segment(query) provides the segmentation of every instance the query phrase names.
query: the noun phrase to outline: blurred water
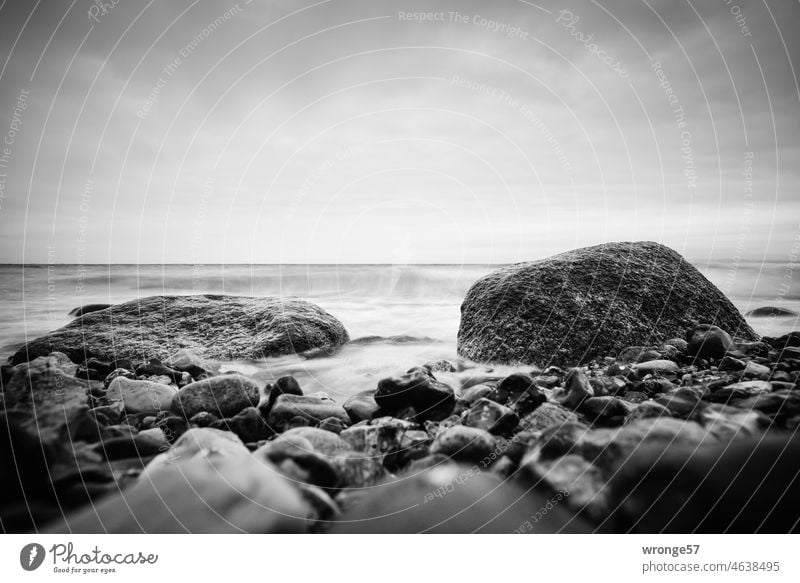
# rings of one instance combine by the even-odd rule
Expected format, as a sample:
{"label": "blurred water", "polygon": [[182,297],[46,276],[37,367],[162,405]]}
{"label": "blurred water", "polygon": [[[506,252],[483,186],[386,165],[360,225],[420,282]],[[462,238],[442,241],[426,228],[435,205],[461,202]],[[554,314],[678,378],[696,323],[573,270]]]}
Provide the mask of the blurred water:
{"label": "blurred water", "polygon": [[[24,342],[70,322],[69,310],[87,303],[116,303],[157,294],[221,293],[243,295],[293,296],[315,302],[341,320],[353,339],[368,336],[407,336],[419,339],[413,342],[376,341],[348,346],[332,357],[306,361],[294,356],[231,365],[264,380],[290,373],[297,375],[305,388],[345,395],[374,386],[377,379],[436,358],[454,358],[461,300],[474,281],[495,268],[488,265],[96,265],[85,266],[51,265],[5,266],[0,266],[0,356],[9,355]],[[743,313],[761,306],[779,306],[800,311],[800,285],[793,286],[785,264],[766,262],[752,263],[740,262],[734,268],[728,264],[698,265],[699,269],[732,300]],[[747,318],[755,330],[764,335],[778,335],[800,327],[797,317]]]}

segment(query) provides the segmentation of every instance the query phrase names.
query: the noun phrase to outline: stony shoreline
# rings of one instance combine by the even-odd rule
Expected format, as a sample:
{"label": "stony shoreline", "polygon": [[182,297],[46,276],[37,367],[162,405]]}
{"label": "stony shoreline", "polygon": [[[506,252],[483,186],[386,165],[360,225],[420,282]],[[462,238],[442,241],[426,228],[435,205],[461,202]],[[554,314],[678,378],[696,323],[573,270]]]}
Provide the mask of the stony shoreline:
{"label": "stony shoreline", "polygon": [[[47,529],[93,532],[115,525],[119,531],[232,531],[426,530],[441,513],[446,531],[461,530],[486,520],[500,531],[583,531],[633,522],[633,502],[652,494],[635,485],[654,467],[652,449],[698,453],[765,438],[789,439],[800,423],[800,333],[759,341],[736,341],[719,328],[701,325],[684,339],[676,338],[658,346],[630,347],[582,367],[537,369],[528,365],[498,379],[491,367],[464,360],[425,363],[401,375],[381,380],[374,391],[356,395],[340,406],[324,393],[306,394],[291,376],[264,388],[240,374],[214,374],[207,360],[183,349],[166,363],[92,362],[80,368],[59,352],[4,370],[4,452],[5,475],[19,475],[19,486],[6,494],[1,513],[4,531]],[[410,498],[426,511],[409,510],[390,520],[377,518]],[[491,491],[490,508],[463,518],[452,518]],[[525,510],[490,515],[526,493]],[[178,506],[152,514],[152,503],[165,495]],[[437,380],[436,374],[456,373],[462,384],[453,388]],[[185,505],[188,523],[172,516]],[[692,488],[684,483],[681,492],[691,498]],[[243,483],[231,490],[229,479]]]}
{"label": "stony shoreline", "polygon": [[[777,338],[758,338],[731,305],[710,301],[719,291],[686,267],[678,254],[648,243],[605,246],[504,269],[475,283],[462,308],[462,358],[427,362],[376,381],[374,387],[338,404],[327,392],[308,392],[290,375],[264,385],[240,373],[220,373],[221,354],[305,353],[310,358],[325,358],[350,340],[334,316],[305,301],[216,296],[156,297],[83,311],[74,322],[26,345],[3,366],[0,453],[5,493],[0,503],[0,525],[5,532],[785,532],[797,530],[800,514],[793,502],[800,489],[800,331]],[[632,314],[618,311],[640,292],[654,301],[671,297],[675,273],[685,274],[705,295],[699,299],[676,298],[668,308],[639,303]],[[550,282],[561,307],[547,316],[550,333],[530,331],[540,316],[533,307],[547,304],[541,281]],[[612,271],[624,266],[632,275],[593,277],[598,265]],[[558,365],[535,366],[534,355],[557,355]],[[631,253],[617,263],[597,262],[610,251]],[[618,319],[601,336],[596,327],[611,314]],[[463,353],[482,355],[483,364],[464,357]]]}

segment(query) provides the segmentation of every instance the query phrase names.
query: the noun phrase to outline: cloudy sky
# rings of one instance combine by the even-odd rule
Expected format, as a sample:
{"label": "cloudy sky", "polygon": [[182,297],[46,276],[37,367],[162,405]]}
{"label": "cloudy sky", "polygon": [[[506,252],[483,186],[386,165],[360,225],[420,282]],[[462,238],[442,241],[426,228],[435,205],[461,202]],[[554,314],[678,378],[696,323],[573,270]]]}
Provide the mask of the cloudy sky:
{"label": "cloudy sky", "polygon": [[800,94],[798,87],[800,5],[796,2],[667,0],[539,2],[395,1],[135,0],[101,1],[0,0],[0,262],[54,262],[482,263],[526,260],[602,241],[647,239],[665,242],[694,260],[796,259],[800,224]]}

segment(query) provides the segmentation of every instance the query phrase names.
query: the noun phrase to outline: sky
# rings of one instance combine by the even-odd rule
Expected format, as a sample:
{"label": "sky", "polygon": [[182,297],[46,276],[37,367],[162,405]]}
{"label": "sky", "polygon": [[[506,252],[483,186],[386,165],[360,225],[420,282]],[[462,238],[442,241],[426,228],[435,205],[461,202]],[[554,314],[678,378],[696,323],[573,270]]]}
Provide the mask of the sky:
{"label": "sky", "polygon": [[212,0],[0,1],[0,263],[502,263],[528,260],[607,241],[657,240],[695,261],[771,260],[794,263],[800,253],[800,47],[798,3],[735,0],[541,1]]}

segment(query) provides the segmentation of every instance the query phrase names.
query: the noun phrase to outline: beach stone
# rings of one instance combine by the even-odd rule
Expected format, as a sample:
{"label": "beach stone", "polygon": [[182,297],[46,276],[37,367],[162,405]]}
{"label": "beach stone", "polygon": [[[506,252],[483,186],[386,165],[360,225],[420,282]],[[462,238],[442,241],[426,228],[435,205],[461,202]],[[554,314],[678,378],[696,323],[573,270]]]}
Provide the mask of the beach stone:
{"label": "beach stone", "polygon": [[61,328],[29,342],[13,355],[12,363],[17,364],[57,350],[76,360],[95,357],[101,360],[131,359],[140,361],[149,358],[166,359],[181,347],[209,359],[248,359],[289,354],[323,346],[338,346],[349,341],[347,332],[338,320],[317,306],[302,300],[218,295],[186,295],[182,296],[155,296],[138,299],[85,315]]}
{"label": "beach stone", "polygon": [[567,423],[575,423],[579,421],[578,416],[573,412],[558,404],[546,402],[541,405],[522,419],[519,426],[529,431],[541,431],[554,425],[558,426]]}
{"label": "beach stone", "polygon": [[527,492],[521,487],[488,472],[470,473],[471,468],[449,463],[413,473],[371,489],[346,511],[332,531],[336,533],[437,533],[590,532],[584,523],[537,492]]}
{"label": "beach stone", "polygon": [[[339,435],[352,449],[373,456],[381,456],[403,447],[406,434],[418,435],[420,431],[420,426],[414,423],[390,417],[383,417],[374,420],[367,424],[361,424],[348,428]],[[427,433],[423,432],[427,440]]]}
{"label": "beach stone", "polygon": [[357,393],[346,400],[343,406],[344,409],[353,423],[371,419],[379,414],[380,408],[374,398],[376,390],[368,390]]}
{"label": "beach stone", "polygon": [[474,403],[467,413],[464,423],[466,426],[479,428],[494,434],[506,434],[513,430],[519,422],[519,416],[511,409],[486,398],[481,398]]}
{"label": "beach stone", "polygon": [[190,423],[198,427],[207,427],[211,425],[215,422],[219,420],[219,417],[211,413],[203,411],[195,414],[189,420]]}
{"label": "beach stone", "polygon": [[279,433],[294,426],[294,420],[299,417],[307,425],[315,425],[330,417],[336,417],[346,424],[350,423],[349,417],[343,408],[328,398],[313,395],[303,396],[288,394],[283,394],[278,397],[267,419],[268,425],[275,431]]}
{"label": "beach stone", "polygon": [[455,405],[455,394],[452,388],[445,384],[437,381],[431,375],[416,371],[397,377],[391,377],[383,379],[379,382],[374,398],[379,407],[388,414],[394,415],[408,407],[412,407],[416,414],[416,419],[421,422],[427,420],[439,421],[447,417],[453,412]]}
{"label": "beach stone", "polygon": [[[700,324],[695,326],[687,332],[687,339],[688,343],[687,352],[688,355],[706,359],[721,359],[734,347],[732,338],[725,330],[717,326],[709,324]],[[744,335],[747,339],[758,340],[757,337],[750,335]],[[741,329],[734,328],[734,333],[741,336]]]}
{"label": "beach stone", "polygon": [[29,362],[15,366],[12,370],[11,378],[4,385],[2,395],[4,406],[7,411],[15,410],[19,412],[16,422],[18,426],[36,435],[41,443],[58,447],[64,445],[68,446],[85,425],[88,419],[89,401],[89,393],[92,386],[91,382],[74,377],[75,365],[62,354],[56,354],[37,358]]}
{"label": "beach stone", "polygon": [[562,499],[571,507],[590,515],[595,518],[601,518],[605,510],[605,496],[603,491],[606,481],[601,471],[578,455],[568,455],[552,460],[539,460],[534,457],[523,460],[521,467],[521,472],[529,482],[535,484],[542,480],[552,491],[566,494]]}
{"label": "beach stone", "polygon": [[351,450],[351,446],[339,435],[319,428],[309,427],[300,427],[291,429],[283,433],[282,437],[286,438],[294,436],[298,436],[308,440],[315,451],[325,456],[334,457],[344,452]]}
{"label": "beach stone", "polygon": [[572,365],[585,363],[615,351],[619,346],[657,344],[687,329],[697,321],[713,323],[746,340],[758,340],[757,336],[731,302],[695,268],[672,249],[654,242],[611,243],[579,249],[537,261],[505,266],[478,280],[469,290],[462,304],[458,343],[458,355],[481,362]]}
{"label": "beach stone", "polygon": [[105,377],[103,382],[104,388],[108,389],[111,383],[117,378],[122,378],[130,380],[137,380],[136,374],[132,371],[127,369],[121,368],[117,368],[112,371]]}
{"label": "beach stone", "polygon": [[285,376],[277,379],[273,384],[268,386],[269,390],[267,398],[259,403],[258,408],[262,415],[267,418],[275,402],[279,396],[285,394],[302,396],[304,394],[297,380],[291,376]]}
{"label": "beach stone", "polygon": [[337,470],[343,487],[360,489],[365,488],[370,488],[386,479],[390,475],[384,466],[381,457],[367,456],[359,452],[345,452],[330,461]]}
{"label": "beach stone", "polygon": [[573,368],[568,371],[565,380],[565,385],[566,395],[561,401],[562,405],[573,410],[579,408],[584,401],[594,395],[594,391],[584,372],[577,368]]}
{"label": "beach stone", "polygon": [[489,397],[498,403],[514,409],[520,415],[525,416],[546,401],[546,397],[536,384],[535,380],[531,375],[524,373],[514,373],[502,379]]}
{"label": "beach stone", "polygon": [[461,393],[460,399],[467,403],[468,405],[472,405],[477,400],[481,398],[489,398],[494,390],[493,386],[485,384],[479,384],[468,388]]}
{"label": "beach stone", "polygon": [[104,498],[97,503],[63,519],[50,527],[50,533],[154,533],[299,533],[305,531],[305,520],[310,510],[300,494],[272,465],[251,455],[242,445],[243,452],[225,455],[214,452],[157,466],[122,492]]}
{"label": "beach stone", "polygon": [[654,359],[648,361],[639,363],[632,366],[632,368],[639,378],[643,378],[648,375],[677,375],[680,369],[674,361],[659,359]]}
{"label": "beach stone", "polygon": [[178,392],[177,388],[147,380],[131,380],[123,376],[118,376],[108,386],[106,397],[110,402],[121,402],[127,413],[146,414],[155,414],[170,409],[173,401]]}
{"label": "beach stone", "polygon": [[341,433],[347,426],[341,419],[334,417],[329,417],[322,421],[319,425],[319,429],[331,432],[337,435]]}
{"label": "beach stone", "polygon": [[779,419],[786,419],[798,414],[800,414],[800,391],[796,390],[780,390],[768,393],[761,393],[746,399],[737,402],[736,406],[745,410],[756,410]]}
{"label": "beach stone", "polygon": [[194,382],[179,389],[172,402],[172,410],[178,413],[182,412],[188,419],[200,412],[209,412],[223,418],[230,417],[258,402],[259,390],[255,382],[245,376],[237,374],[225,374]]}
{"label": "beach stone", "polygon": [[142,458],[156,455],[168,450],[170,445],[163,431],[159,427],[142,431],[138,433],[104,440],[95,446],[96,451],[109,461],[127,458]]}
{"label": "beach stone", "polygon": [[255,407],[247,407],[239,412],[231,418],[222,419],[211,423],[210,427],[220,430],[234,432],[244,443],[255,442],[268,438],[271,433],[268,427]]}
{"label": "beach stone", "polygon": [[[257,458],[269,461],[280,471],[292,481],[314,485],[326,489],[336,488],[340,483],[340,479],[338,470],[330,459],[315,451],[308,440],[296,435],[284,439],[280,437],[258,448],[252,455]],[[309,444],[310,449],[305,449],[305,442]]]}
{"label": "beach stone", "polygon": [[623,462],[642,446],[658,443],[671,443],[689,446],[698,446],[702,444],[712,444],[717,442],[717,438],[697,422],[681,420],[669,417],[659,417],[647,419],[638,419],[617,429],[595,429],[580,434],[575,448],[584,458],[602,470],[606,476],[613,475],[619,464]]}
{"label": "beach stone", "polygon": [[140,378],[148,378],[155,382],[162,382],[165,384],[178,384],[182,379],[182,372],[171,368],[163,364],[159,359],[152,358],[146,363],[135,368],[135,373]]}
{"label": "beach stone", "polygon": [[684,419],[694,419],[707,405],[695,393],[687,389],[682,388],[668,394],[660,394],[654,397],[654,401],[666,407],[670,412],[672,416]]}
{"label": "beach stone", "polygon": [[736,438],[757,436],[762,434],[764,429],[770,425],[770,419],[759,411],[714,404],[706,408],[700,413],[699,420],[711,435],[722,441]]}
{"label": "beach stone", "polygon": [[640,419],[644,419],[660,417],[671,417],[672,415],[671,411],[665,406],[652,400],[648,400],[633,406],[635,407],[625,421],[629,423]]}
{"label": "beach stone", "polygon": [[609,504],[612,514],[606,517],[607,532],[652,534],[673,533],[722,534],[785,533],[796,532],[798,523],[797,498],[800,494],[800,483],[797,479],[797,461],[800,457],[800,441],[782,436],[747,438],[700,447],[677,444],[646,447],[636,452],[613,477],[609,484]]}
{"label": "beach stone", "polygon": [[446,455],[454,460],[472,463],[479,462],[491,455],[494,450],[495,442],[490,433],[482,429],[463,426],[454,426],[438,433],[431,447],[430,453]]}
{"label": "beach stone", "polygon": [[760,364],[753,361],[748,361],[742,373],[743,378],[761,379],[765,380],[771,377],[772,370],[770,367],[763,364]]}
{"label": "beach stone", "polygon": [[734,400],[743,400],[764,393],[772,392],[772,386],[768,381],[760,380],[754,380],[735,383],[726,386],[714,391],[711,396],[711,400],[715,402],[722,403],[728,402]]}
{"label": "beach stone", "polygon": [[600,397],[592,397],[585,400],[580,407],[580,411],[589,420],[596,424],[605,425],[621,425],[624,421],[627,415],[631,413],[635,406],[617,397],[611,396],[602,396]]}
{"label": "beach stone", "polygon": [[194,351],[182,348],[174,352],[164,360],[164,364],[178,371],[187,372],[196,380],[200,380],[204,376],[211,376],[211,373],[219,369],[219,364],[211,359],[204,358]]}

